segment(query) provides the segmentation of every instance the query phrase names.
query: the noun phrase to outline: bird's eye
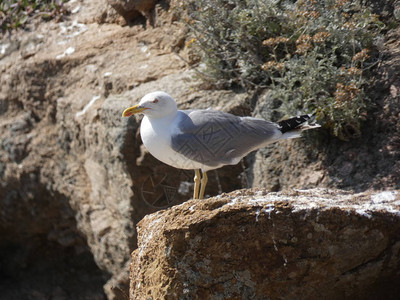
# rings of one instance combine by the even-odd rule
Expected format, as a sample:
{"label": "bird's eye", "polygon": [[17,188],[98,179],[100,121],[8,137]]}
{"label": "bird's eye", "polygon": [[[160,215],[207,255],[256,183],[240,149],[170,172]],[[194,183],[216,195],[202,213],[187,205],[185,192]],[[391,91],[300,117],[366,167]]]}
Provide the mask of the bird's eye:
{"label": "bird's eye", "polygon": [[160,100],[156,99],[151,102],[155,103],[159,103],[157,102]]}

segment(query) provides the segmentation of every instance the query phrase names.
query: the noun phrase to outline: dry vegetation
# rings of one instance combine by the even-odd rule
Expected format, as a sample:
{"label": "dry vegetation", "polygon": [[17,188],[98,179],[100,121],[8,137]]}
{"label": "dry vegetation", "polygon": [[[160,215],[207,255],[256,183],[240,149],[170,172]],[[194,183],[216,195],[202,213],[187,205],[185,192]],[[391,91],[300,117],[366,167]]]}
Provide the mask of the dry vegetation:
{"label": "dry vegetation", "polygon": [[331,130],[334,135],[344,140],[356,137],[360,134],[360,126],[371,104],[364,88],[370,77],[370,70],[379,59],[379,44],[382,40],[381,33],[385,26],[378,15],[373,14],[368,6],[361,0],[352,1],[344,0],[307,0],[293,1],[253,0],[197,0],[195,1],[178,1],[173,9],[179,13],[191,29],[192,38],[188,44],[196,48],[202,62],[206,66],[203,79],[216,88],[228,88],[239,86],[248,90],[271,88],[271,101],[278,101],[281,115],[294,115],[300,113],[316,113],[318,121]]}

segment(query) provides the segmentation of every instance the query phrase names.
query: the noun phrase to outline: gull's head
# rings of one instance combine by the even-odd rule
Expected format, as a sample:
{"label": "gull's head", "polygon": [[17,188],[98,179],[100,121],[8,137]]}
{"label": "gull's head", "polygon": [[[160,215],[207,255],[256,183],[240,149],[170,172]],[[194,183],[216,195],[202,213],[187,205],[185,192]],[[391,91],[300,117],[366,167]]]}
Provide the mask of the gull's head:
{"label": "gull's head", "polygon": [[140,100],[139,104],[125,109],[122,115],[124,117],[128,117],[135,114],[141,113],[151,118],[160,118],[165,117],[171,115],[175,115],[177,111],[177,106],[175,100],[168,94],[164,92],[158,91],[147,94]]}

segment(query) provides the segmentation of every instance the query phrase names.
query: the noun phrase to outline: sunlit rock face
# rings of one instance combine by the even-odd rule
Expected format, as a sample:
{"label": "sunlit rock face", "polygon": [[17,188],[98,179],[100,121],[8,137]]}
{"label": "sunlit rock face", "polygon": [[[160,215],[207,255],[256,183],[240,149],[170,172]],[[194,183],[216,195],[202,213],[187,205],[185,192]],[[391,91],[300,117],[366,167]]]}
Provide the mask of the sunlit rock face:
{"label": "sunlit rock face", "polygon": [[361,299],[367,297],[392,298],[399,293],[400,231],[400,193],[395,191],[355,194],[338,190],[317,189],[304,191],[298,190],[275,193],[252,189],[234,192],[202,201],[190,201],[178,206],[146,216],[139,224],[138,249],[133,252],[131,268],[131,299],[219,299]]}

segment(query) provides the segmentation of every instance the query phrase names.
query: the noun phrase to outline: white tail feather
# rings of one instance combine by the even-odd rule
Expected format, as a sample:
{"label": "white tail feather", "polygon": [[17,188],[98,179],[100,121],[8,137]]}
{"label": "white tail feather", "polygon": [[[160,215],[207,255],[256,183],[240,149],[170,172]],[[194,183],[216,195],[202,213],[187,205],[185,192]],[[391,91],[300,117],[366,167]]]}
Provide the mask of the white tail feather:
{"label": "white tail feather", "polygon": [[280,140],[285,139],[290,139],[297,138],[301,137],[301,132],[307,130],[313,129],[321,127],[319,124],[315,124],[311,125],[301,125],[301,126],[297,128],[286,132],[281,136]]}

